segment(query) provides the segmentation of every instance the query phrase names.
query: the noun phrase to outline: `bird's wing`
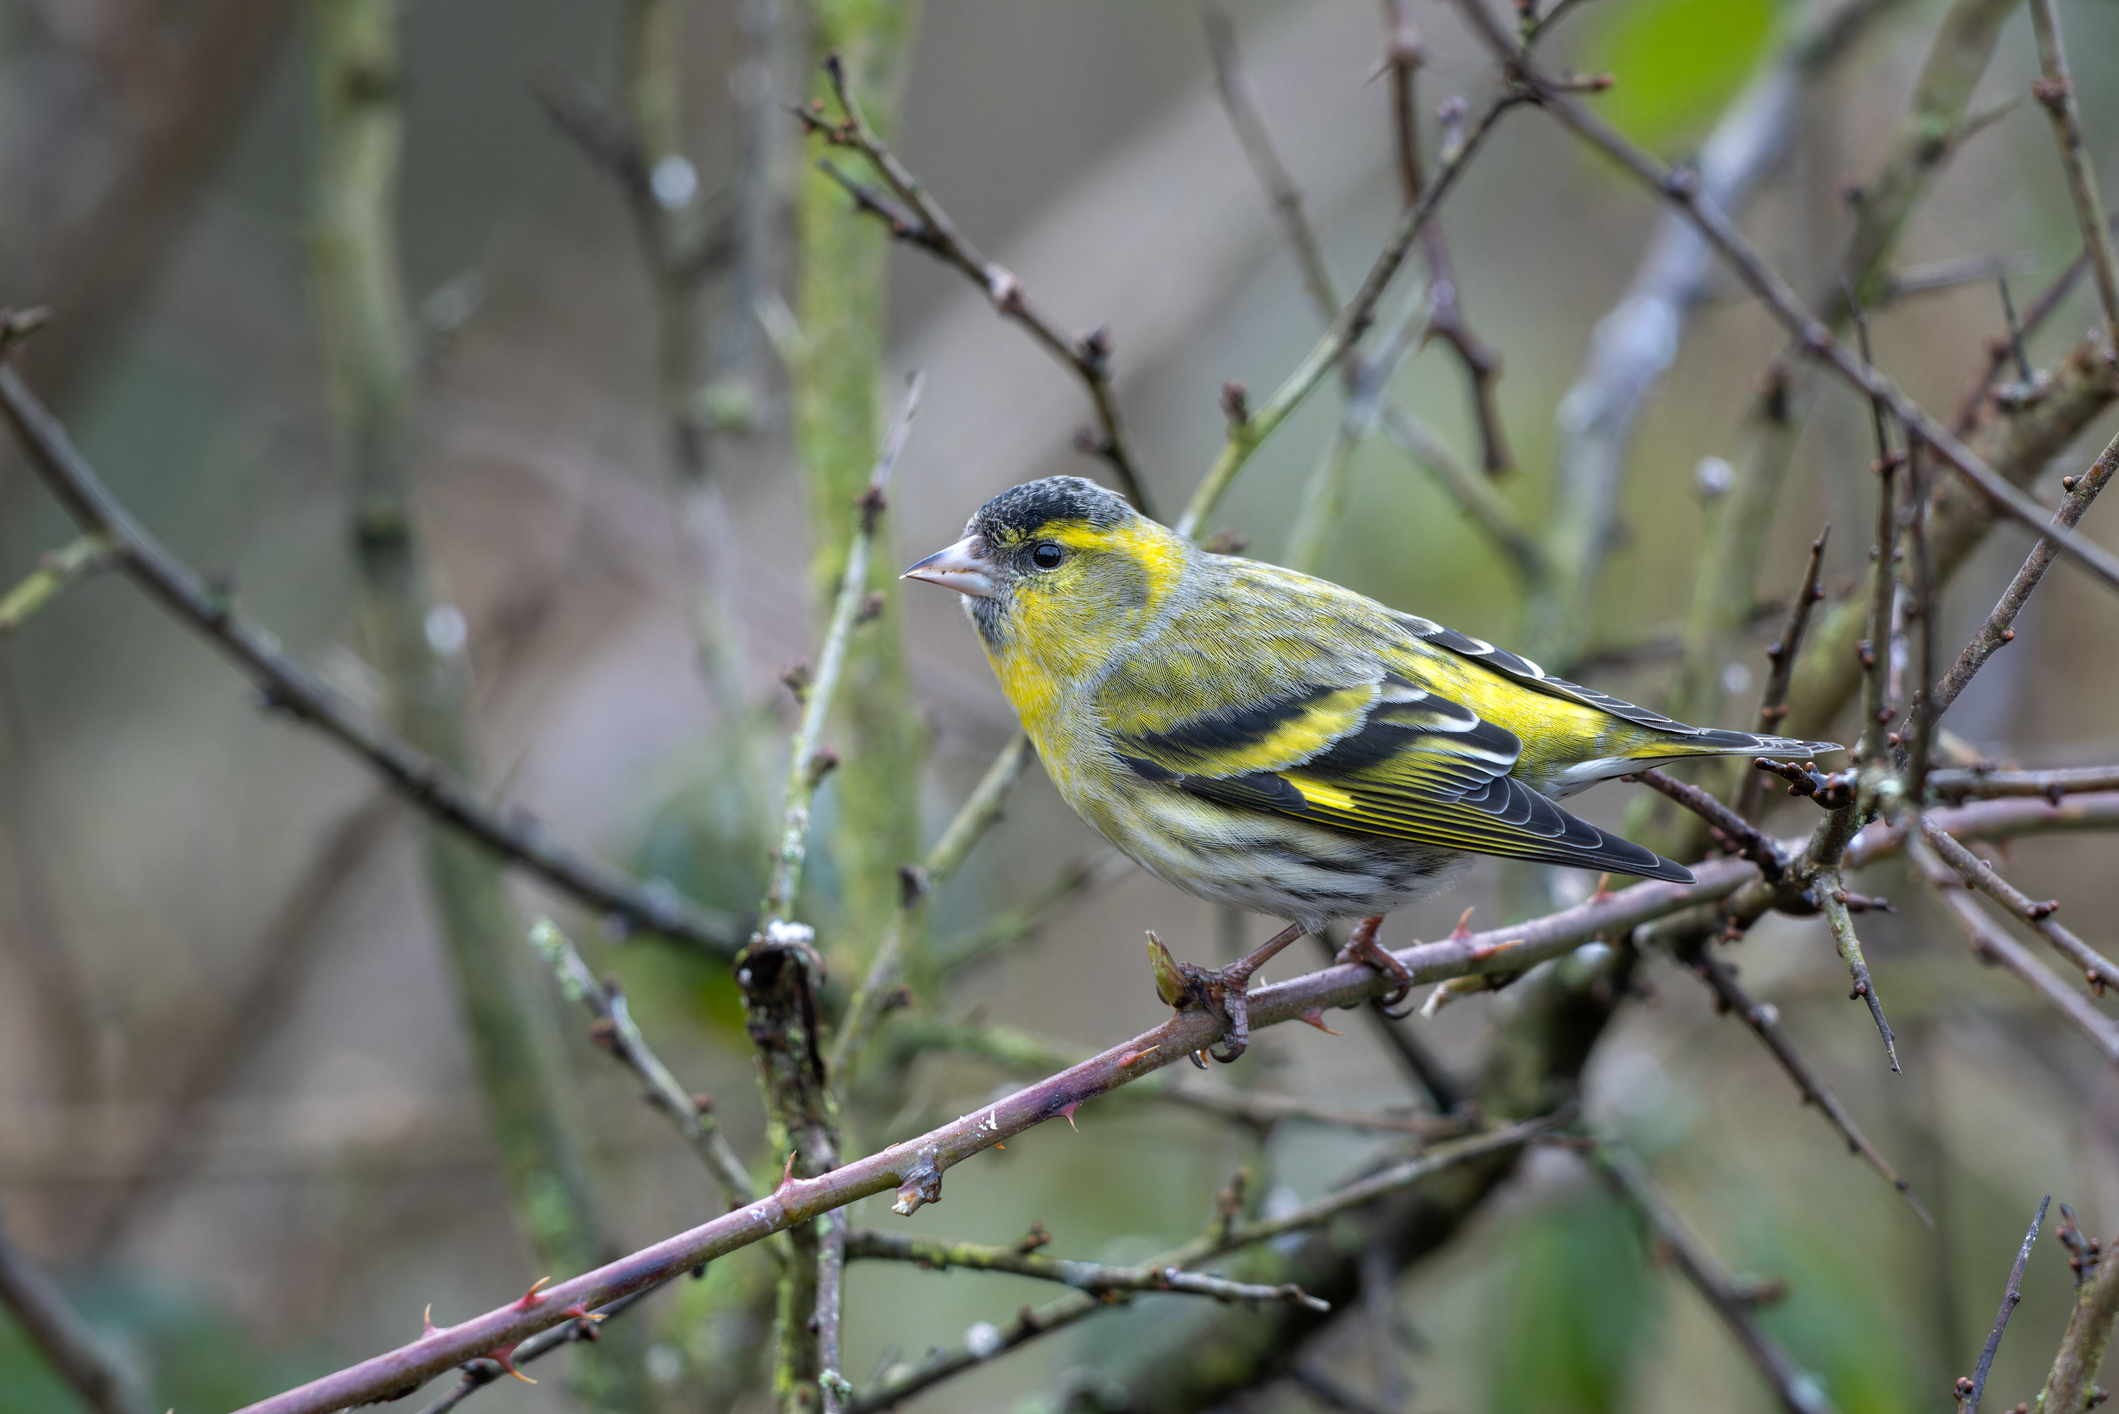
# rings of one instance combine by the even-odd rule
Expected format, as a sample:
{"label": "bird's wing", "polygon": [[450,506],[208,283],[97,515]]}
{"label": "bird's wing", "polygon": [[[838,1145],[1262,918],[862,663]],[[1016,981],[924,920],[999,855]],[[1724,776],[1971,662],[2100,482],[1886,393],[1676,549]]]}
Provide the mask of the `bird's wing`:
{"label": "bird's wing", "polygon": [[[1677,755],[1757,753],[1770,756],[1806,756],[1841,750],[1838,744],[1691,726],[1622,699],[1552,675],[1536,662],[1482,640],[1416,615],[1393,612],[1397,622],[1423,643],[1455,653],[1523,686],[1592,708],[1652,733],[1656,744]],[[1658,753],[1643,750],[1644,757]]]}
{"label": "bird's wing", "polygon": [[1510,775],[1521,751],[1516,735],[1392,672],[1375,681],[1284,692],[1254,705],[1205,712],[1150,731],[1113,732],[1113,748],[1126,767],[1141,777],[1232,806],[1268,812],[1362,834],[1399,839],[1440,850],[1460,850],[1690,883],[1688,870],[1569,814]]}

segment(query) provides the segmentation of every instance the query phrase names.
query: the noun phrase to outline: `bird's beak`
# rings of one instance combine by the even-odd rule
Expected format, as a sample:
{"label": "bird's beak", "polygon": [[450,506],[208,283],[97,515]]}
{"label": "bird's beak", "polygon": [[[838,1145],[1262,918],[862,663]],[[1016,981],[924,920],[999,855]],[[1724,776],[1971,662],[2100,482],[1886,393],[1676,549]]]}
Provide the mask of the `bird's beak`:
{"label": "bird's beak", "polygon": [[992,573],[994,566],[982,553],[983,547],[978,537],[972,535],[922,560],[906,571],[902,577],[932,583],[974,598],[990,598],[999,595],[1000,586]]}

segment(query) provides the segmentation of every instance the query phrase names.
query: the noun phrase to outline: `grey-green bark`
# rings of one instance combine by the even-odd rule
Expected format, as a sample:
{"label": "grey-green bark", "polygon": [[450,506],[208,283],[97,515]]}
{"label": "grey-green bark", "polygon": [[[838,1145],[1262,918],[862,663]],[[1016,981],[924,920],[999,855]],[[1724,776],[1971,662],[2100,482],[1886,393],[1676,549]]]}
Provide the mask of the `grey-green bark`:
{"label": "grey-green bark", "polygon": [[[431,605],[413,519],[409,435],[415,371],[414,342],[397,259],[397,179],[403,135],[395,0],[312,0],[307,15],[319,129],[309,236],[313,294],[325,367],[351,485],[362,649],[387,685],[389,714],[400,733],[462,776],[472,769],[458,651],[438,651],[429,631]],[[601,1230],[583,1158],[567,1123],[568,1080],[556,1020],[530,969],[533,962],[496,858],[453,831],[422,825],[428,892],[456,985],[466,1035],[514,1214],[543,1264],[567,1273],[590,1267],[614,1251]],[[578,1364],[580,1392],[597,1408],[646,1409],[635,1336],[617,1330]]]}

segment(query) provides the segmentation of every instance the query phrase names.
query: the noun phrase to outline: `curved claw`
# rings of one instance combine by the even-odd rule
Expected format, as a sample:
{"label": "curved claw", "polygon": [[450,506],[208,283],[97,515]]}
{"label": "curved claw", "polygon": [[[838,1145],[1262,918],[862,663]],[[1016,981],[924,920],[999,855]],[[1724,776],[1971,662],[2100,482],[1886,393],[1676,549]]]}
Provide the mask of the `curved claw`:
{"label": "curved claw", "polygon": [[1395,1021],[1403,1020],[1417,1013],[1418,1007],[1408,1005],[1401,1009],[1396,1009],[1409,998],[1411,988],[1407,986],[1398,989],[1387,996],[1372,999],[1371,1005],[1386,1018]]}

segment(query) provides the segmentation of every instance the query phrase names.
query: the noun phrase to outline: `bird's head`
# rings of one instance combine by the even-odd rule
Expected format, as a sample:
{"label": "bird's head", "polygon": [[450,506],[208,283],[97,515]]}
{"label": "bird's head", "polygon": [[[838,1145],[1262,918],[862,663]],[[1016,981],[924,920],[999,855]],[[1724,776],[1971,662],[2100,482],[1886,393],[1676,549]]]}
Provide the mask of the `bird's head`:
{"label": "bird's head", "polygon": [[1079,477],[1053,477],[1017,486],[988,501],[971,519],[961,540],[912,566],[904,576],[959,591],[990,652],[1001,659],[1024,655],[1037,658],[1054,674],[1072,676],[1104,658],[1142,626],[1182,578],[1192,553],[1189,544],[1161,525],[1138,514],[1120,496]]}

